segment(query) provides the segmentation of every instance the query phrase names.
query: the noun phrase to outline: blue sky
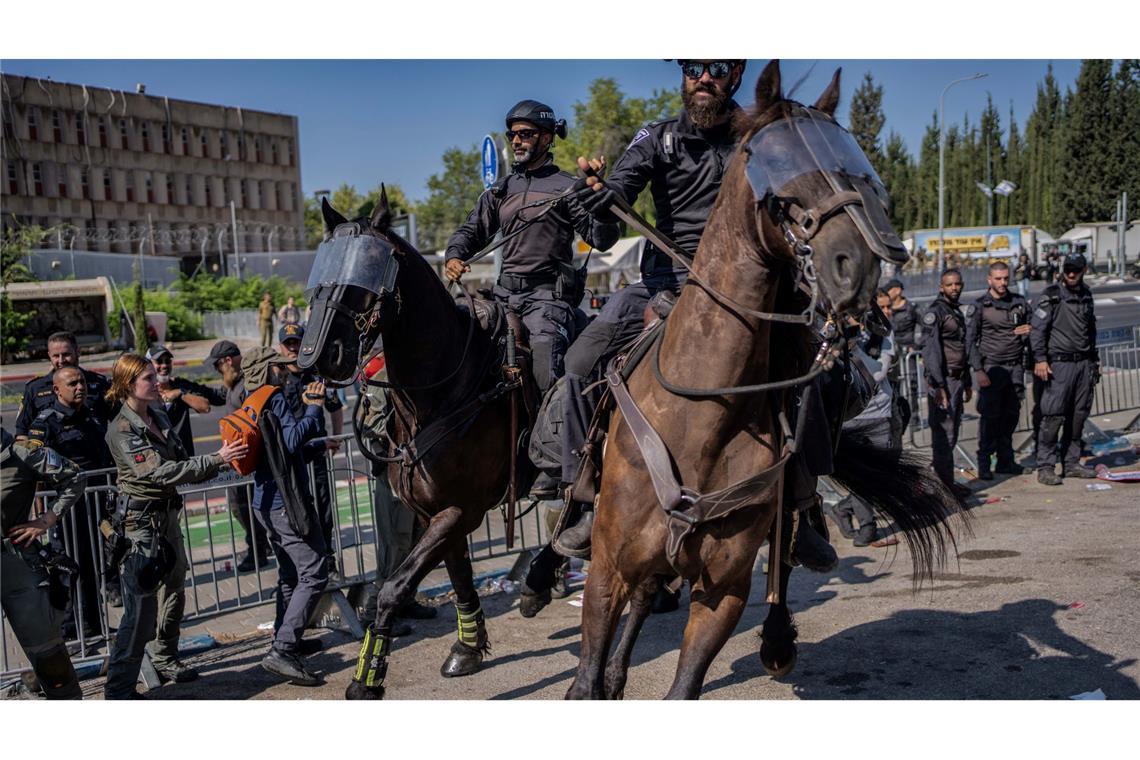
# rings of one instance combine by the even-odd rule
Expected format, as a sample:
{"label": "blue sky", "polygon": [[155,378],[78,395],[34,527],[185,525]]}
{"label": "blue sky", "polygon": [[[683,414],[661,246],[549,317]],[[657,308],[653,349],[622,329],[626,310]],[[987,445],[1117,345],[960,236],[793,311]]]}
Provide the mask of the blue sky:
{"label": "blue sky", "polygon": [[[639,96],[679,86],[678,66],[659,60],[7,60],[2,63],[4,72],[132,91],[137,82],[146,83],[148,94],[290,114],[299,116],[302,183],[306,194],[346,182],[364,191],[382,182],[398,184],[416,201],[427,195],[426,179],[440,169],[440,155],[450,146],[470,147],[488,131],[502,128],[502,114],[518,100],[531,97],[551,104],[560,117],[572,118],[572,104],[586,98],[590,81],[603,76],[615,78],[626,95]],[[1004,129],[1010,104],[1022,129],[1049,61],[1041,60],[783,60],[782,69],[786,88],[810,71],[798,93],[800,100],[815,101],[837,66],[843,66],[843,86],[839,114],[844,124],[851,95],[868,70],[884,90],[885,131],[897,130],[914,155],[938,105],[939,94],[948,81],[980,71],[990,75],[984,80],[959,83],[946,94],[947,123],[960,123],[967,113],[974,124],[989,92],[1002,115]],[[1079,60],[1055,60],[1052,67],[1062,90],[1075,84]],[[747,105],[764,59],[750,61],[738,99]]]}

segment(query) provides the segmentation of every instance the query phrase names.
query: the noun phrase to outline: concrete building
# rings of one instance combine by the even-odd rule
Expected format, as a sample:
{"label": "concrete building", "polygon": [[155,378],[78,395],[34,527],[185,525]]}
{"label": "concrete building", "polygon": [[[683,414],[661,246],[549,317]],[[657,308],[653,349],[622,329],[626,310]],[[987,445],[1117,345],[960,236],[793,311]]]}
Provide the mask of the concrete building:
{"label": "concrete building", "polygon": [[[145,94],[142,85],[136,93],[16,76],[2,75],[3,171],[0,200],[4,226],[14,224],[62,227],[58,237],[44,245],[96,251],[181,255],[189,265],[234,252],[233,229],[237,228],[237,248],[240,253],[287,250],[303,247],[304,233],[297,117],[227,106],[198,103]],[[236,225],[231,217],[230,202],[234,201]]]}

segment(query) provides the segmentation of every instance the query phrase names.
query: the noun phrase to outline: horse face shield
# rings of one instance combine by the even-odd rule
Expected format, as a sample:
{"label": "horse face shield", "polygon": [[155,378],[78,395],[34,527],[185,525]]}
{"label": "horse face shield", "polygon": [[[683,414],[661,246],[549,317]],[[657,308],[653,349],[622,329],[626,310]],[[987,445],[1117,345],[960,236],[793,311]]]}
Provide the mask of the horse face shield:
{"label": "horse face shield", "polygon": [[305,292],[311,307],[311,317],[298,355],[298,364],[303,369],[315,366],[326,380],[335,382],[350,381],[359,361],[375,341],[380,331],[380,309],[387,295],[395,290],[399,264],[393,245],[378,237],[360,233],[355,224],[348,224],[337,228],[333,236],[319,247]]}
{"label": "horse face shield", "polygon": [[774,199],[802,207],[804,200],[784,197],[788,187],[795,179],[809,174],[822,173],[832,192],[831,198],[817,200],[814,208],[805,210],[796,221],[811,237],[827,219],[841,210],[847,213],[869,248],[879,259],[898,265],[904,264],[910,256],[891,226],[888,215],[889,197],[884,186],[854,138],[830,118],[812,108],[800,108],[792,117],[775,122],[758,131],[748,143],[747,178],[758,201]]}

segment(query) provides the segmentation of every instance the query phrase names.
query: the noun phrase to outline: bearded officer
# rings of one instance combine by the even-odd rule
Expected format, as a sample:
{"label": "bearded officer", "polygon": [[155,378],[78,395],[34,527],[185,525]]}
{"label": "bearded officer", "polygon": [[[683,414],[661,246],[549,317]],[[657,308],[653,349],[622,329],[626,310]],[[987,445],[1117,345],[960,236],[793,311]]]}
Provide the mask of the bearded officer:
{"label": "bearded officer", "polygon": [[1061,281],[1046,288],[1032,313],[1030,338],[1035,359],[1034,375],[1045,384],[1040,402],[1041,418],[1037,449],[1038,482],[1047,485],[1059,485],[1062,481],[1056,472],[1058,436],[1062,450],[1063,477],[1094,478],[1096,471],[1080,463],[1083,427],[1091,410],[1094,386],[1099,378],[1099,361],[1096,342],[1096,325],[1092,293],[1082,280],[1088,265],[1085,257],[1078,253],[1067,255],[1062,264]]}
{"label": "bearded officer", "polygon": [[996,473],[1021,475],[1023,470],[1014,460],[1012,437],[1019,418],[1021,402],[1024,397],[1024,354],[1030,327],[1028,323],[1028,303],[1024,297],[1009,290],[1010,269],[1006,263],[998,261],[989,267],[987,291],[968,307],[966,331],[966,346],[968,361],[978,388],[977,412],[979,416],[978,478],[992,481],[991,456],[996,455]]}
{"label": "bearded officer", "polygon": [[973,314],[974,306],[967,306],[967,316],[959,308],[959,300],[962,290],[962,278],[959,270],[952,268],[944,271],[940,279],[940,293],[928,308],[922,319],[925,337],[923,356],[929,399],[929,422],[932,433],[932,466],[938,478],[961,498],[971,495],[969,489],[954,481],[954,454],[961,422],[964,403],[972,398],[971,379],[967,371],[966,336],[966,317]]}
{"label": "bearded officer", "polygon": [[[78,466],[37,441],[17,441],[3,429],[0,459],[0,502],[2,506],[3,543],[0,572],[0,593],[5,618],[25,652],[48,699],[79,699],[83,695],[60,632],[61,607],[66,607],[66,589],[59,588],[54,600],[51,590],[56,581],[50,578],[51,551],[41,547],[38,540],[83,496],[86,477]],[[35,519],[27,521],[40,481],[59,491],[51,509]]]}
{"label": "bearded officer", "polygon": [[584,294],[572,262],[575,231],[592,247],[605,251],[617,241],[620,230],[615,220],[600,222],[585,211],[576,198],[569,197],[551,207],[527,207],[534,203],[553,199],[567,192],[575,182],[575,177],[555,165],[551,149],[556,136],[566,137],[566,121],[556,119],[552,107],[533,100],[522,100],[507,113],[505,123],[514,158],[513,171],[482,194],[466,220],[451,237],[445,252],[447,278],[457,282],[470,267],[464,263],[492,241],[497,232],[509,238],[502,246],[502,269],[493,290],[494,298],[519,315],[528,330],[535,379],[543,394],[563,374],[565,353],[576,332],[574,312]]}

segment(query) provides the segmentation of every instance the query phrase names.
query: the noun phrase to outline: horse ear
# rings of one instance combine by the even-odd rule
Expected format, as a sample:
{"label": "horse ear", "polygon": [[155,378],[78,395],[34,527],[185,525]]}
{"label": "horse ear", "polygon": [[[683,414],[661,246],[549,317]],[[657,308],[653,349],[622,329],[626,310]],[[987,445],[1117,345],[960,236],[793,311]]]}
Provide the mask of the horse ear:
{"label": "horse ear", "polygon": [[755,108],[760,112],[777,102],[783,100],[781,89],[781,77],[778,59],[773,59],[764,68],[757,82],[755,94]]}
{"label": "horse ear", "polygon": [[347,219],[334,209],[328,201],[327,196],[323,196],[321,209],[324,222],[329,233],[335,230],[335,228],[341,224],[345,223]]}
{"label": "horse ear", "polygon": [[382,182],[380,198],[374,208],[370,219],[370,223],[373,228],[378,230],[385,231],[389,229],[392,219],[392,215],[385,187]]}
{"label": "horse ear", "polygon": [[835,72],[831,81],[816,103],[815,108],[833,117],[839,101],[840,93],[840,82],[841,68],[838,68]]}

